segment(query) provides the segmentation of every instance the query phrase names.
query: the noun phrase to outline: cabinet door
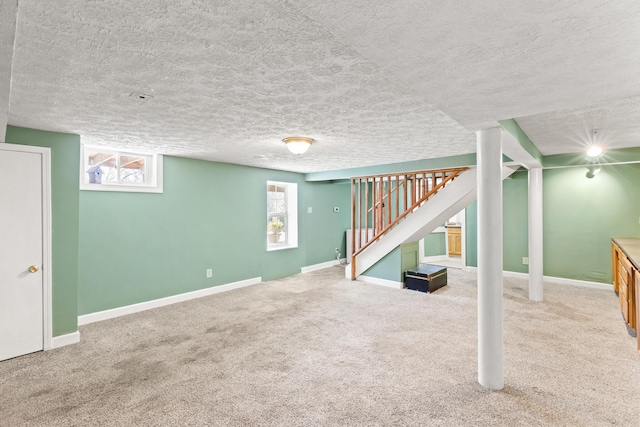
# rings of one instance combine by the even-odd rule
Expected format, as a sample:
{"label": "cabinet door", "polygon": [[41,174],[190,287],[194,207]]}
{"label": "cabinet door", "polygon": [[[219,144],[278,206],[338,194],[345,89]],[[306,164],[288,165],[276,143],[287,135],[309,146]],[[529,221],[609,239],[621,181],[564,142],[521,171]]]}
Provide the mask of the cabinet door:
{"label": "cabinet door", "polygon": [[461,235],[457,234],[459,235],[453,236],[455,237],[454,242],[455,254],[457,255],[461,255]]}
{"label": "cabinet door", "polygon": [[449,255],[461,255],[461,228],[448,228],[447,232],[448,236]]}
{"label": "cabinet door", "polygon": [[637,271],[633,268],[632,268],[629,276],[629,280],[627,288],[628,308],[628,322],[630,327],[636,329],[637,325],[637,306],[636,302],[637,298],[636,296],[637,288],[636,284],[637,276]]}

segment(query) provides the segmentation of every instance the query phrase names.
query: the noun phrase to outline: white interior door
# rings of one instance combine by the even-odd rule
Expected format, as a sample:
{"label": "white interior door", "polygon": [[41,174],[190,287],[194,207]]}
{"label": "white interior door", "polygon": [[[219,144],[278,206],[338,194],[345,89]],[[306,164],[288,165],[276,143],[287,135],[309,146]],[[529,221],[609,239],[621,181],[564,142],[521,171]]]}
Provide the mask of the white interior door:
{"label": "white interior door", "polygon": [[45,260],[46,251],[44,243],[47,230],[43,207],[48,201],[45,187],[44,174],[49,171],[45,166],[45,149],[0,144],[0,206],[0,361],[40,350],[45,348],[45,302],[45,275],[49,273],[42,268],[48,264]]}

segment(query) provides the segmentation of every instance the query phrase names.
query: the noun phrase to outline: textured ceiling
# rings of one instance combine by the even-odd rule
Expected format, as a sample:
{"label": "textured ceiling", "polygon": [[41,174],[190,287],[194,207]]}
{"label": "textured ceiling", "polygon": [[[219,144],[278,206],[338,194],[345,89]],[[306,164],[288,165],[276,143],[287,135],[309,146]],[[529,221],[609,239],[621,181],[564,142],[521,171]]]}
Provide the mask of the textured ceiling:
{"label": "textured ceiling", "polygon": [[531,139],[535,141],[538,148],[543,154],[548,155],[567,153],[567,144],[580,148],[575,151],[582,151],[592,144],[599,145],[611,149],[626,148],[640,146],[640,97],[610,101],[574,109],[540,114],[516,119],[522,129]]}
{"label": "textured ceiling", "polygon": [[[599,108],[609,108],[607,125],[627,129],[608,133],[619,135],[619,146],[634,144],[640,132],[637,122],[640,91],[640,2],[635,1],[489,1],[441,2],[418,0],[381,1],[291,0],[179,1],[59,0],[54,3],[33,0],[19,0],[9,102],[1,98],[0,113],[8,108],[8,124],[80,134],[84,143],[102,145],[278,169],[310,172],[397,162],[475,152],[475,129],[496,125],[497,120],[515,117],[544,155],[583,149],[575,140],[573,127],[581,120],[589,121]],[[281,140],[296,134],[317,140],[304,156],[289,154]],[[133,91],[153,95],[144,101],[130,96]]]}

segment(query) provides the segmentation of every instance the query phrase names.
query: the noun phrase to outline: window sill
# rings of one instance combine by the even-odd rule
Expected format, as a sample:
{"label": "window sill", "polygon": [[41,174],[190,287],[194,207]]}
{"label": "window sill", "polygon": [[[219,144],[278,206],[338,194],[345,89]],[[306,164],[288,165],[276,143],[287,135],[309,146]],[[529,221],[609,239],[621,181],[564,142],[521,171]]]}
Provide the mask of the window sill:
{"label": "window sill", "polygon": [[283,250],[288,249],[295,249],[299,246],[295,245],[269,245],[268,244],[267,249],[268,252],[275,251]]}
{"label": "window sill", "polygon": [[163,193],[163,186],[147,186],[125,185],[101,184],[84,184],[84,183],[80,185],[80,190],[98,191],[117,192],[133,192],[156,193]]}

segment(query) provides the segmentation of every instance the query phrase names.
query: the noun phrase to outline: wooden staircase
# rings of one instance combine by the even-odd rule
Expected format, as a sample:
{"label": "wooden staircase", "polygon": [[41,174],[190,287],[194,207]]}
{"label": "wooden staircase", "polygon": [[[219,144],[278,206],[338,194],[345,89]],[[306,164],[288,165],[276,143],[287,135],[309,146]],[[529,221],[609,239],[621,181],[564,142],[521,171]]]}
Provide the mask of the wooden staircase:
{"label": "wooden staircase", "polygon": [[356,177],[351,179],[352,200],[351,207],[351,215],[352,219],[351,228],[351,279],[355,280],[357,273],[356,262],[359,255],[377,241],[381,239],[409,215],[420,207],[431,197],[444,188],[469,167],[432,170],[395,174],[388,174]]}

